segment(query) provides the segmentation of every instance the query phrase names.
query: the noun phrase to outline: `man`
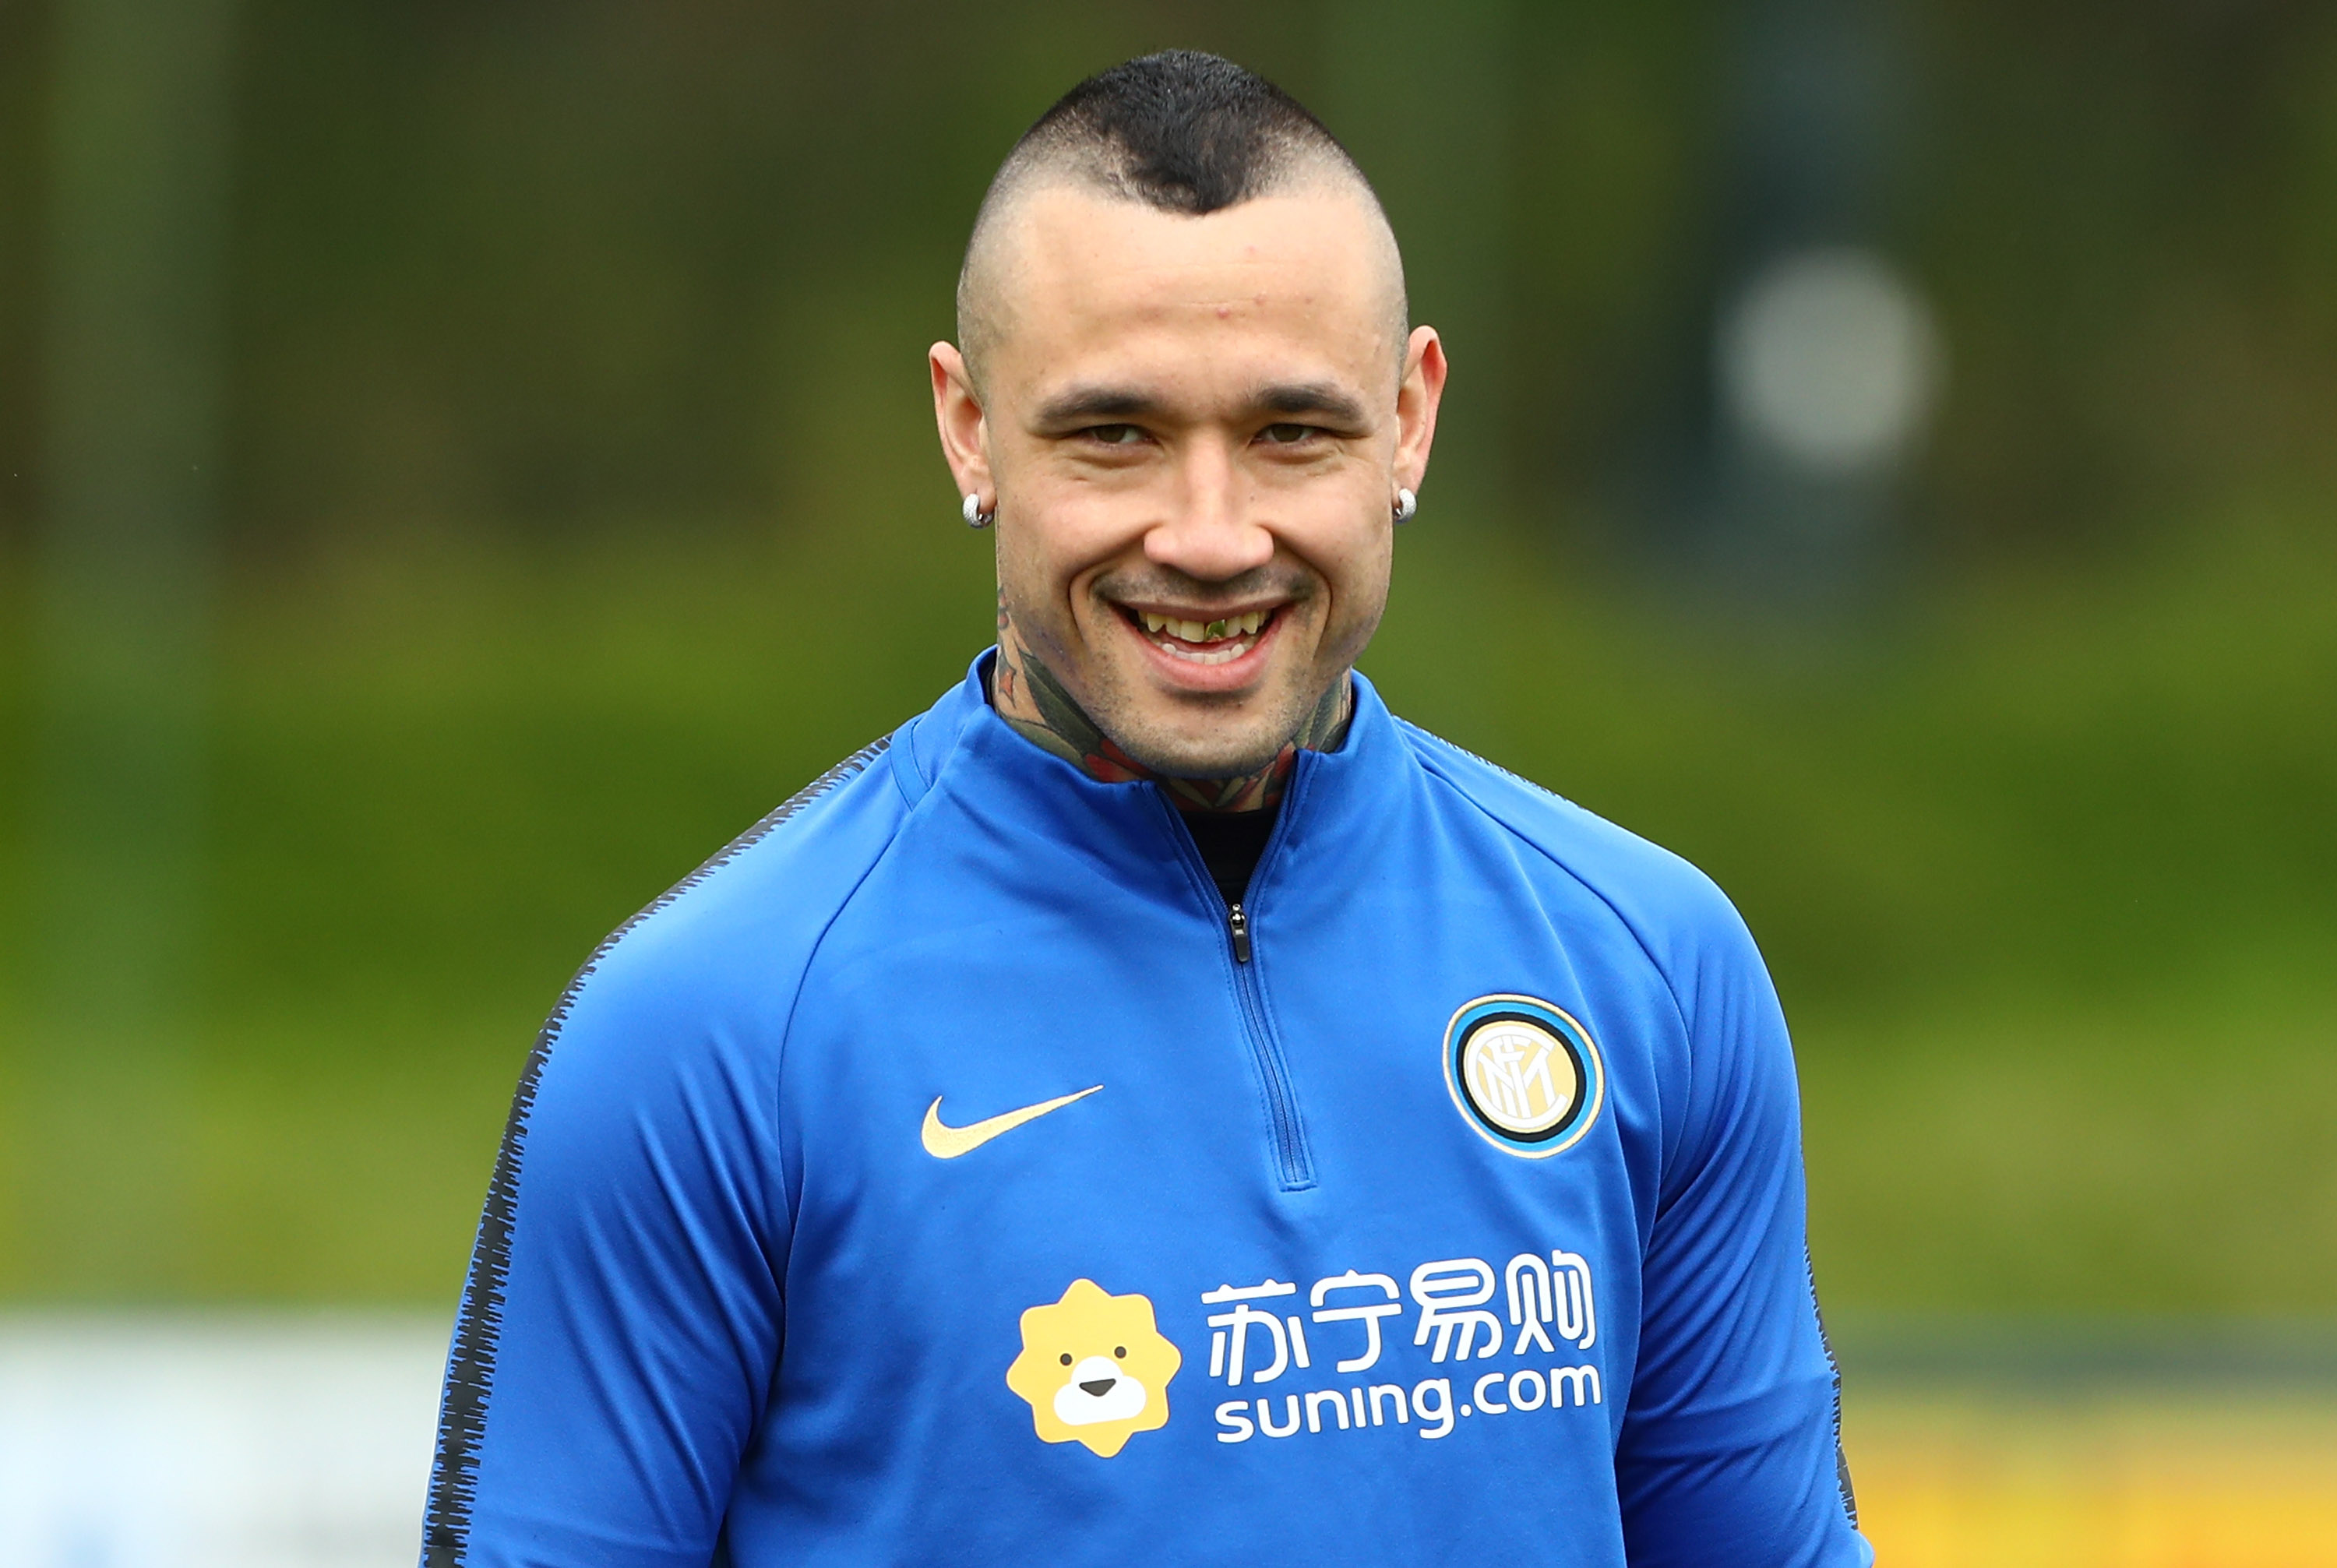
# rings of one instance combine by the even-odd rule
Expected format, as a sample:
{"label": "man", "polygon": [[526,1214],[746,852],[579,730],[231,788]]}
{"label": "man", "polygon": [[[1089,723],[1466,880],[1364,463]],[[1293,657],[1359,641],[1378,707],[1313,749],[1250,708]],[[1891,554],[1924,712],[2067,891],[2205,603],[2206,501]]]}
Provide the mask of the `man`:
{"label": "man", "polygon": [[1762,1565],[1865,1563],[1837,1459],[1834,1378],[1806,1271],[1794,1069],[1778,1007],[1749,937],[1721,895],[1686,864],[1393,718],[1353,667],[1383,612],[1395,526],[1423,478],[1446,368],[1435,332],[1407,326],[1397,249],[1368,186],[1327,132],[1285,95],[1220,59],[1178,53],[1133,62],[1076,87],[1016,146],[981,208],[961,280],[960,345],[931,350],[936,417],[969,521],[996,527],[999,642],[936,706],[811,785],[604,944],[560,1002],[525,1069],[486,1205],[452,1355],[424,1550],[429,1564],[1415,1563]]}

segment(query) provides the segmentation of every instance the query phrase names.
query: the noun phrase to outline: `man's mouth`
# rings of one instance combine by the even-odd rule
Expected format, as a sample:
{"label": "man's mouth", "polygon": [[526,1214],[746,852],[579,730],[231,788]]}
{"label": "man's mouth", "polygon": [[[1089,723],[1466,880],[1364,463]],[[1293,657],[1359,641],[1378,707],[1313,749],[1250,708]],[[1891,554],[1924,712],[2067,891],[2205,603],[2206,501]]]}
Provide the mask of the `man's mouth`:
{"label": "man's mouth", "polygon": [[1221,664],[1236,660],[1251,650],[1273,622],[1277,610],[1267,609],[1210,620],[1186,619],[1146,611],[1128,611],[1130,619],[1155,645],[1177,659],[1201,664]]}

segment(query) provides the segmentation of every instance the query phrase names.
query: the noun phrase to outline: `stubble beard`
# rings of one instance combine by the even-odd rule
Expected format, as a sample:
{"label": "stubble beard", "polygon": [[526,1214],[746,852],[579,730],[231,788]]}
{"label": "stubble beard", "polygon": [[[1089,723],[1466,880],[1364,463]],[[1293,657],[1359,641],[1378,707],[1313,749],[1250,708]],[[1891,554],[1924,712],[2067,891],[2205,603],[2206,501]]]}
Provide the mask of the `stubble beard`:
{"label": "stubble beard", "polygon": [[1251,698],[1247,705],[1266,704],[1239,721],[1233,733],[1210,709],[1233,707],[1233,699],[1164,698],[1217,733],[1196,741],[1172,724],[1158,721],[1145,711],[1142,699],[1128,693],[1116,671],[1104,668],[1090,711],[1100,728],[1135,761],[1162,777],[1199,780],[1236,779],[1268,768],[1296,734],[1327,687],[1327,677],[1315,689],[1301,691],[1286,683],[1283,691]]}
{"label": "stubble beard", "polygon": [[[1145,677],[1126,668],[1133,661],[1125,652],[1095,651],[1085,661],[1073,657],[1071,641],[1048,615],[1028,613],[1010,590],[1002,590],[1002,639],[1019,642],[1024,658],[1042,667],[1030,675],[1032,681],[1051,680],[1094,729],[1139,768],[1164,778],[1190,780],[1235,780],[1255,776],[1272,767],[1294,741],[1305,745],[1325,725],[1325,696],[1344,679],[1351,659],[1324,669],[1321,642],[1305,670],[1269,674],[1267,689],[1245,699],[1153,695],[1136,687]],[[1230,720],[1237,705],[1257,710],[1237,721],[1237,731],[1191,739],[1189,732],[1147,711],[1153,701],[1204,717],[1217,707]],[[1109,638],[1123,618],[1112,594],[1143,598],[1130,581],[1105,577],[1089,586],[1090,611],[1100,632]],[[1302,613],[1325,603],[1317,583],[1301,577],[1244,581],[1242,586],[1253,593],[1263,584],[1286,595],[1278,614]],[[1234,597],[1227,585],[1217,586],[1218,596]],[[1066,737],[1078,750],[1079,737]]]}

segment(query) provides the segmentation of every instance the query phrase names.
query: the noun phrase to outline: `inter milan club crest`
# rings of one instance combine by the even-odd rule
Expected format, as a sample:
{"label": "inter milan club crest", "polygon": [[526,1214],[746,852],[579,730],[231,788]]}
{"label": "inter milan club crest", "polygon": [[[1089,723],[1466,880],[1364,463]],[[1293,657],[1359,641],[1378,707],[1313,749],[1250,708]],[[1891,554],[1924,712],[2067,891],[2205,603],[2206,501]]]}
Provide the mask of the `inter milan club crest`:
{"label": "inter milan club crest", "polygon": [[1525,1158],[1547,1158],[1573,1145],[1596,1121],[1604,1097],[1603,1063],[1588,1031],[1572,1016],[1546,1002],[1522,995],[1493,994],[1467,1003],[1452,1017],[1443,1043],[1443,1071],[1454,1102],[1477,1132],[1506,1152]]}

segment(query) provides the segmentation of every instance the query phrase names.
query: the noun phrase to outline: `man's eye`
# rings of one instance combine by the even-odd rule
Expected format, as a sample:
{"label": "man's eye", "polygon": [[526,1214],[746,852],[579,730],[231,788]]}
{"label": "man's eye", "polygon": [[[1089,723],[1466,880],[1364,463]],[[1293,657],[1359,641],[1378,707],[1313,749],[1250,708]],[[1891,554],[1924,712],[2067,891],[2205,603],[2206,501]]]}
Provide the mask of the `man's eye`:
{"label": "man's eye", "polygon": [[1130,446],[1139,444],[1145,437],[1145,432],[1139,426],[1129,424],[1113,424],[1089,427],[1084,433],[1089,438],[1101,444],[1110,446]]}
{"label": "man's eye", "polygon": [[1261,433],[1261,439],[1272,445],[1294,445],[1303,442],[1318,434],[1317,427],[1296,423],[1278,423],[1266,427]]}

